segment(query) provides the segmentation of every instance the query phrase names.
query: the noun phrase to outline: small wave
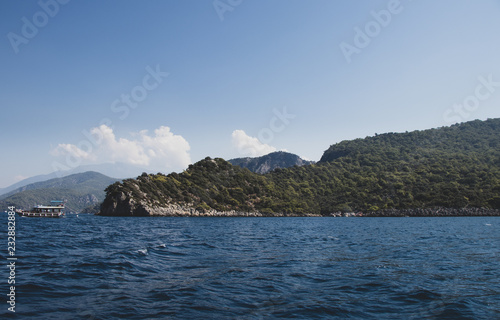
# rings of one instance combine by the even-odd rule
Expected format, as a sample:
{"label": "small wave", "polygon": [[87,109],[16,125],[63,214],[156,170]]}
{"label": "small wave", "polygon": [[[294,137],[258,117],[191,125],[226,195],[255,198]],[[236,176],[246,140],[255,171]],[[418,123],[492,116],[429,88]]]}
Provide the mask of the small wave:
{"label": "small wave", "polygon": [[[353,227],[350,220],[308,220],[267,219],[252,221],[232,219],[224,220],[153,219],[143,224],[137,223],[138,219],[120,218],[109,220],[81,214],[79,223],[44,223],[42,229],[40,220],[25,221],[19,241],[23,254],[19,258],[19,296],[24,318],[36,318],[43,314],[45,319],[144,319],[165,318],[198,319],[208,318],[221,319],[249,318],[356,319],[498,319],[499,305],[494,281],[499,275],[492,245],[497,238],[492,226],[498,226],[492,218],[476,223],[476,227],[489,226],[481,237],[476,237],[477,228],[470,228],[472,218],[448,219],[446,224],[432,218],[411,221],[414,233],[408,231],[407,221],[379,219],[356,221],[357,227]],[[305,224],[304,233],[298,237],[295,231],[297,223]],[[241,237],[241,223],[248,223],[245,238]],[[460,238],[446,237],[451,233],[459,234]],[[476,239],[473,246],[463,239]],[[5,313],[0,312],[0,318],[5,318]]]}
{"label": "small wave", "polygon": [[228,268],[227,273],[245,273],[246,271],[244,269],[236,267],[234,267],[229,269]]}
{"label": "small wave", "polygon": [[442,302],[439,309],[434,312],[437,317],[441,319],[474,319],[474,313],[470,309],[467,302],[463,300],[451,302]]}
{"label": "small wave", "polygon": [[168,253],[168,254],[172,256],[188,256],[189,254],[185,252],[181,251],[170,250],[166,252]]}
{"label": "small wave", "polygon": [[208,243],[204,242],[198,242],[200,243],[196,243],[194,244],[202,247],[213,249],[217,248],[217,247]]}
{"label": "small wave", "polygon": [[31,292],[43,292],[54,291],[53,287],[48,285],[47,286],[34,284],[26,284],[24,285],[20,285],[19,287],[22,291]]}
{"label": "small wave", "polygon": [[309,277],[305,274],[297,272],[296,272],[289,274],[290,277],[295,278],[307,278]]}
{"label": "small wave", "polygon": [[437,293],[425,289],[421,289],[419,290],[415,290],[415,291],[408,294],[407,295],[407,299],[413,299],[416,301],[433,301],[441,299],[441,296]]}

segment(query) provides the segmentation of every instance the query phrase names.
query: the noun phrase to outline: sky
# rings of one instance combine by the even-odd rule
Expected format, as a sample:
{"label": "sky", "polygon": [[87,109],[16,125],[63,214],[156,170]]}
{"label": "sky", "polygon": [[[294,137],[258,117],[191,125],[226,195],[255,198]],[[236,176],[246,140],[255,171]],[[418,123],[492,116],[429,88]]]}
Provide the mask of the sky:
{"label": "sky", "polygon": [[259,156],[273,151],[284,150],[316,162],[330,145],[348,139],[363,138],[378,133],[420,130],[473,120],[500,117],[500,0],[465,1],[461,0],[357,0],[276,0],[94,1],[60,0],[21,1],[0,1],[0,102],[2,117],[0,187],[5,187],[25,178],[80,166],[123,162],[149,172],[180,172],[190,164],[209,156],[228,159],[247,156]]}

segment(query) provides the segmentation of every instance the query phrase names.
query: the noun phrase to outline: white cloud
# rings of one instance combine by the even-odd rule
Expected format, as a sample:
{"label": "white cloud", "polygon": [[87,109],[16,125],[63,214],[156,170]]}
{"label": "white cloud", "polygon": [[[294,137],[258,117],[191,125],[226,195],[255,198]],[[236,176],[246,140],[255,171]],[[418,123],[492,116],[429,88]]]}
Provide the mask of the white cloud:
{"label": "white cloud", "polygon": [[175,135],[171,132],[169,127],[162,126],[154,131],[155,135],[152,137],[148,136],[146,130],[140,133],[144,146],[147,151],[150,158],[154,165],[158,166],[162,165],[162,161],[165,159],[169,159],[172,165],[186,167],[191,163],[189,152],[190,148],[189,144],[181,135]]}
{"label": "white cloud", "polygon": [[232,134],[232,143],[235,148],[242,154],[249,155],[253,157],[265,155],[272,152],[278,150],[274,147],[263,143],[258,139],[254,137],[249,136],[242,130],[234,130]]}
{"label": "white cloud", "polygon": [[169,172],[183,169],[189,165],[191,161],[189,152],[190,148],[189,144],[182,136],[173,134],[169,127],[163,126],[155,130],[153,135],[148,135],[148,130],[143,130],[138,133],[132,135],[133,139],[121,138],[117,138],[111,128],[105,125],[90,129],[90,136],[88,136],[77,144],[60,144],[50,152],[55,156],[65,156],[67,164],[75,167],[75,165],[112,162],[120,162],[143,167],[153,171]]}
{"label": "white cloud", "polygon": [[59,156],[63,155],[68,154],[71,156],[76,158],[87,159],[91,158],[91,155],[87,152],[81,149],[74,145],[70,144],[59,144],[58,147],[51,151],[52,156]]}

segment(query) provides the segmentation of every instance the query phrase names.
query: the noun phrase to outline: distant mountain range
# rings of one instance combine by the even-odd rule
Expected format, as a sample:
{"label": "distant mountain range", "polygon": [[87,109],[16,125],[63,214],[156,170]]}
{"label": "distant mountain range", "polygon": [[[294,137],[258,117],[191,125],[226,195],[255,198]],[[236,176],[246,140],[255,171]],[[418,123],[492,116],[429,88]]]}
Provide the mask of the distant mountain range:
{"label": "distant mountain range", "polygon": [[0,196],[10,193],[15,190],[28,185],[39,182],[46,181],[51,179],[60,178],[79,173],[82,173],[90,171],[98,172],[112,178],[121,179],[136,177],[147,170],[143,168],[118,162],[119,163],[107,163],[101,164],[80,166],[70,170],[62,171],[58,171],[48,174],[34,176],[23,180],[4,188],[0,188]]}
{"label": "distant mountain range", "polygon": [[73,174],[65,177],[46,180],[25,185],[0,196],[0,207],[5,208],[12,205],[20,209],[29,209],[34,205],[47,204],[52,200],[65,200],[67,209],[75,212],[92,211],[95,206],[100,204],[103,200],[105,195],[105,187],[119,180],[96,172],[88,171],[88,172]]}
{"label": "distant mountain range", "polygon": [[228,160],[231,164],[236,165],[243,168],[246,168],[255,173],[264,174],[269,172],[277,168],[287,168],[295,166],[300,166],[312,164],[315,162],[302,159],[298,156],[294,154],[286,152],[278,151],[260,157],[256,157],[252,158],[251,157],[239,158]]}

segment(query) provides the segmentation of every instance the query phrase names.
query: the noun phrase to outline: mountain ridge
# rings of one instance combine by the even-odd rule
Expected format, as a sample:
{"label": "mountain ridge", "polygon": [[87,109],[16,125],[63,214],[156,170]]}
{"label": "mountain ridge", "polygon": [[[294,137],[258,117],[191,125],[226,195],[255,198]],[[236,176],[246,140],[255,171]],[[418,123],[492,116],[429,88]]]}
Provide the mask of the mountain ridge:
{"label": "mountain ridge", "polygon": [[263,156],[257,157],[249,157],[237,158],[226,160],[231,164],[246,168],[255,173],[264,174],[278,168],[282,169],[297,166],[312,164],[315,162],[313,161],[305,160],[301,158],[297,155],[287,152],[281,151],[276,151]]}
{"label": "mountain ridge", "polygon": [[108,177],[100,173],[91,171],[73,174],[60,178],[55,178],[26,185],[8,193],[0,196],[0,205],[4,207],[11,206],[18,208],[29,209],[36,204],[45,204],[53,200],[67,200],[67,208],[72,211],[82,212],[85,208],[94,206],[102,202],[105,196],[104,190],[108,185],[117,181],[118,179]]}
{"label": "mountain ridge", "polygon": [[47,174],[42,174],[30,177],[22,180],[3,188],[0,188],[0,196],[4,195],[24,186],[35,183],[57,178],[61,178],[78,173],[84,173],[90,171],[98,172],[109,177],[117,179],[122,179],[136,177],[146,170],[140,167],[119,162],[115,163],[108,163],[84,165],[68,170],[62,171],[57,171]]}
{"label": "mountain ridge", "polygon": [[221,159],[206,158],[192,165],[182,173],[149,175],[144,174],[135,179],[128,179],[110,186],[106,190],[106,198],[101,206],[100,215],[256,215],[334,215],[338,213],[359,212],[372,215],[397,210],[418,216],[421,209],[446,215],[453,214],[498,214],[500,206],[500,119],[489,119],[485,121],[472,121],[448,127],[401,133],[391,133],[337,143],[327,149],[318,163],[299,167],[275,170],[263,175],[256,174]]}

